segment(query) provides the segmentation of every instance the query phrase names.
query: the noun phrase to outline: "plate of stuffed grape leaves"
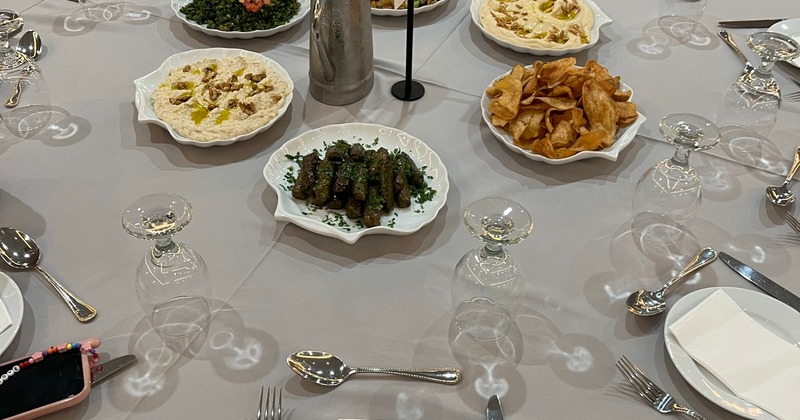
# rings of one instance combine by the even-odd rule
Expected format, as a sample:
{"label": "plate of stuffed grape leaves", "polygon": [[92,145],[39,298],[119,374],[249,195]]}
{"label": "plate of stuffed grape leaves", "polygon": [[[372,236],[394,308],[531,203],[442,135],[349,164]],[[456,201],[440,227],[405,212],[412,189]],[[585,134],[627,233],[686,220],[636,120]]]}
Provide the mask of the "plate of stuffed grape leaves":
{"label": "plate of stuffed grape leaves", "polygon": [[288,221],[307,230],[352,244],[366,234],[408,235],[415,232],[433,221],[445,203],[449,187],[447,171],[438,154],[419,139],[398,129],[375,124],[359,123],[348,123],[327,126],[308,131],[287,142],[271,156],[263,171],[264,176],[279,198],[275,212],[276,220]]}

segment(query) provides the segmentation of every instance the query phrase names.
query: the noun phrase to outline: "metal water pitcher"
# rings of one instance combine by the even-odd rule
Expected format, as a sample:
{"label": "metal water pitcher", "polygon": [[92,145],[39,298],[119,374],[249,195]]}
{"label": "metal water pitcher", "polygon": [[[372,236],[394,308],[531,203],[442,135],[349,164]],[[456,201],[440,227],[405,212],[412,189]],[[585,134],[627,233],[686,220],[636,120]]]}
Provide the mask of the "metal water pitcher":
{"label": "metal water pitcher", "polygon": [[318,101],[332,105],[344,105],[356,102],[366,96],[371,90],[374,82],[373,71],[373,50],[370,2],[363,0],[311,0],[311,20],[309,66],[310,92]]}

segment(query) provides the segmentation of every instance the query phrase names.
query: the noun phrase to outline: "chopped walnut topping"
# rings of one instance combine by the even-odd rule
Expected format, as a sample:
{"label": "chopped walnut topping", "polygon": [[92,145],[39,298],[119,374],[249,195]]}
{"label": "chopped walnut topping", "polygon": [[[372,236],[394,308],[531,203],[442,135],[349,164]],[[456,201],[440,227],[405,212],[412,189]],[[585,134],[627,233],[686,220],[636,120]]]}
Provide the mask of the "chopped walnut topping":
{"label": "chopped walnut topping", "polygon": [[241,111],[247,115],[253,115],[256,111],[256,107],[254,103],[250,102],[249,103],[239,102],[238,105]]}
{"label": "chopped walnut topping", "polygon": [[222,94],[223,93],[219,90],[212,87],[209,87],[208,92],[210,101],[217,101]]}
{"label": "chopped walnut topping", "polygon": [[[249,80],[255,83],[257,83],[261,81],[266,78],[266,73],[264,72],[262,72],[254,75],[250,74],[249,73],[250,77],[248,80]],[[247,75],[246,78],[247,79]]]}
{"label": "chopped walnut topping", "polygon": [[232,98],[231,100],[230,98],[227,104],[227,108],[234,108],[238,106],[239,102],[237,98]]}
{"label": "chopped walnut topping", "polygon": [[183,72],[190,72],[191,70],[191,65],[187,64],[188,65],[185,65],[182,69]]}
{"label": "chopped walnut topping", "polygon": [[205,67],[203,70],[204,75],[202,79],[202,82],[206,83],[208,82],[217,76],[217,72],[211,67]]}
{"label": "chopped walnut topping", "polygon": [[175,105],[180,105],[191,99],[192,96],[190,92],[185,92],[180,95],[174,98],[170,98],[169,100],[170,104]]}
{"label": "chopped walnut topping", "polygon": [[577,0],[559,0],[559,5],[561,12],[566,15],[572,14],[576,14],[580,11],[580,7]]}
{"label": "chopped walnut topping", "polygon": [[183,90],[189,89],[189,85],[188,82],[184,81],[179,81],[174,83],[173,83],[171,87],[174,89]]}

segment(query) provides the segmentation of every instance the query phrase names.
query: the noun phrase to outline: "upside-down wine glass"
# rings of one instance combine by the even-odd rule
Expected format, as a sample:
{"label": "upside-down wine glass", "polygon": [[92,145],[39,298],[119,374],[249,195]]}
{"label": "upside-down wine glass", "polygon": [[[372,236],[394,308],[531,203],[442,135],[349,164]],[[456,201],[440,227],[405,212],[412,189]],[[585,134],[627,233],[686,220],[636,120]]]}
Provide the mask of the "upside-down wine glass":
{"label": "upside-down wine glass", "polygon": [[690,152],[709,149],[720,141],[719,129],[710,121],[697,115],[686,113],[679,113],[666,116],[659,122],[659,129],[664,138],[676,147],[673,157],[662,161],[645,171],[635,187],[632,209],[633,223],[632,230],[655,242],[672,243],[680,239],[675,236],[685,233],[685,226],[696,217],[698,207],[701,201],[702,191],[699,176],[689,163]]}
{"label": "upside-down wine glass", "polygon": [[737,79],[728,89],[723,97],[723,101],[718,122],[720,126],[730,124],[738,124],[746,126],[763,135],[767,135],[774,125],[781,106],[781,99],[780,88],[772,73],[775,62],[792,60],[800,55],[800,46],[797,41],[786,35],[770,32],[756,32],[747,37],[747,44],[761,59],[760,65],[752,71],[746,72]]}
{"label": "upside-down wine glass", "polygon": [[486,243],[465,254],[457,264],[455,268],[452,290],[452,300],[454,309],[453,322],[460,331],[474,339],[488,341],[504,337],[513,324],[524,289],[524,283],[515,259],[509,252],[505,250],[504,245],[516,244],[527,238],[533,227],[531,216],[519,203],[503,198],[484,198],[470,205],[464,212],[464,221],[469,232]]}
{"label": "upside-down wine glass", "polygon": [[159,335],[169,338],[187,337],[200,332],[206,327],[210,319],[211,284],[206,271],[206,266],[201,256],[184,244],[172,241],[172,236],[182,230],[192,219],[192,207],[186,199],[177,195],[164,193],[157,193],[142,197],[127,207],[123,214],[122,225],[127,233],[137,238],[155,241],[154,245],[145,255],[137,270],[136,281],[138,299],[145,313],[149,318],[154,329]]}
{"label": "upside-down wine glass", "polygon": [[11,34],[20,29],[23,25],[23,18],[15,11],[7,9],[0,9],[0,72],[18,68],[25,63],[25,56],[21,53],[10,47],[8,40]]}
{"label": "upside-down wine glass", "polygon": [[690,41],[697,30],[701,18],[706,7],[707,0],[658,0],[658,25],[666,34],[682,42],[686,42]]}
{"label": "upside-down wine glass", "polygon": [[0,71],[0,118],[11,133],[24,139],[33,135],[40,129],[51,123],[52,109],[48,84],[38,65],[31,59],[25,58],[21,67],[12,70]]}

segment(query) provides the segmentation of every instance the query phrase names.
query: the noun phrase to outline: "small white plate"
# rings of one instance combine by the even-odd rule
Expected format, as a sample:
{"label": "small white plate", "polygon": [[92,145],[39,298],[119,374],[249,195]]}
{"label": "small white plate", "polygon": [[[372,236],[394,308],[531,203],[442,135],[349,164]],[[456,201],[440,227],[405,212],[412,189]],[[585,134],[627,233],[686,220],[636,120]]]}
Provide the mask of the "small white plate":
{"label": "small white plate", "polygon": [[[371,8],[371,14],[378,16],[407,16],[407,9],[398,9],[376,8]],[[440,0],[436,2],[436,3],[419,7],[415,7],[414,11],[414,15],[421,13],[428,12],[437,8],[444,4],[449,0]]]}
{"label": "small white plate", "polygon": [[[790,19],[784,20],[773,25],[767,30],[770,32],[774,32],[783,34],[788,36],[792,38],[800,44],[800,18],[796,18],[794,19]],[[800,68],[800,56],[789,62],[789,63],[796,67]]]}
{"label": "small white plate", "polygon": [[9,328],[0,333],[0,355],[6,350],[13,340],[18,332],[22,322],[24,307],[23,297],[20,290],[13,280],[4,273],[0,273],[0,297],[10,316],[12,324]]}
{"label": "small white plate", "polygon": [[715,291],[721,289],[727,294],[755,321],[779,337],[796,346],[800,346],[800,313],[783,303],[763,293],[737,287],[709,287],[688,294],[675,303],[668,312],[665,322],[664,333],[665,344],[669,355],[679,372],[690,385],[706,398],[723,408],[733,413],[746,418],[764,420],[777,420],[776,417],[757,406],[735,395],[712,374],[693,360],[678,343],[676,339],[669,330],[670,326]]}
{"label": "small white plate", "polygon": [[[364,235],[380,234],[397,235],[407,235],[415,232],[433,221],[446,202],[449,186],[446,168],[437,154],[422,141],[398,129],[375,124],[358,123],[331,125],[308,131],[287,142],[271,156],[263,171],[264,177],[277,194],[278,200],[275,216],[277,220],[288,221],[307,230],[323,235],[339,239],[351,245]],[[412,205],[405,209],[395,208],[392,214],[383,215],[380,226],[366,228],[357,226],[351,222],[346,226],[340,226],[336,223],[327,223],[323,221],[329,213],[337,213],[345,220],[343,211],[323,209],[310,210],[305,202],[292,197],[291,189],[285,178],[290,168],[299,169],[296,163],[286,158],[287,155],[293,156],[298,153],[303,156],[314,150],[323,150],[340,139],[352,143],[361,143],[374,149],[383,147],[391,151],[398,149],[409,154],[417,166],[424,169],[428,186],[436,191],[432,200],[420,205],[412,200]],[[387,226],[393,219],[394,227]],[[372,144],[376,138],[378,144]]]}
{"label": "small white plate", "polygon": [[[637,118],[633,123],[628,126],[619,128],[616,141],[609,147],[598,151],[582,151],[566,158],[558,159],[552,159],[523,148],[516,145],[511,135],[503,129],[492,124],[491,119],[491,113],[488,109],[489,98],[484,88],[481,99],[481,106],[483,119],[494,135],[499,140],[510,149],[515,152],[523,155],[531,160],[544,162],[557,165],[595,157],[616,161],[620,152],[626,148],[634,139],[639,128],[646,120],[645,116],[641,113],[637,113]],[[499,79],[510,74],[510,71],[492,80],[489,87]],[[627,85],[622,82],[620,88],[624,91],[632,89]]]}
{"label": "small white plate", "polygon": [[179,19],[187,25],[192,28],[208,35],[224,38],[250,39],[260,37],[267,37],[285,31],[298,24],[310,12],[310,0],[299,0],[300,7],[296,15],[288,22],[282,25],[272,28],[264,30],[246,31],[225,31],[209,28],[205,25],[203,25],[188,19],[184,13],[180,12],[181,8],[193,1],[191,0],[171,0],[171,7]]}
{"label": "small white plate", "polygon": [[590,0],[582,0],[592,9],[594,16],[594,23],[589,35],[589,43],[570,48],[538,48],[515,44],[498,38],[484,29],[481,23],[480,16],[480,12],[481,6],[485,0],[472,0],[470,8],[473,23],[480,29],[485,36],[500,45],[518,52],[536,55],[557,56],[576,53],[583,50],[593,47],[598,41],[601,27],[612,22],[612,19],[601,10],[599,6]]}
{"label": "small white plate", "polygon": [[[135,105],[138,110],[138,122],[155,124],[166,129],[174,139],[180,143],[203,147],[228,145],[239,141],[246,140],[269,128],[284,115],[292,100],[294,87],[293,82],[287,71],[275,61],[266,57],[261,54],[245,50],[224,48],[207,48],[188,51],[176,54],[166,59],[158,69],[134,81],[135,89]],[[198,141],[187,138],[177,133],[169,124],[157,117],[151,102],[152,94],[169,74],[172,70],[200,60],[210,58],[215,59],[238,56],[248,57],[262,61],[282,78],[287,84],[291,91],[284,100],[284,103],[275,117],[264,125],[255,130],[245,134],[231,138],[208,141]]]}

